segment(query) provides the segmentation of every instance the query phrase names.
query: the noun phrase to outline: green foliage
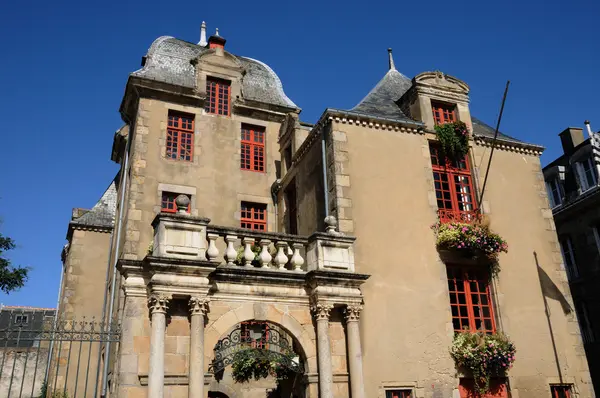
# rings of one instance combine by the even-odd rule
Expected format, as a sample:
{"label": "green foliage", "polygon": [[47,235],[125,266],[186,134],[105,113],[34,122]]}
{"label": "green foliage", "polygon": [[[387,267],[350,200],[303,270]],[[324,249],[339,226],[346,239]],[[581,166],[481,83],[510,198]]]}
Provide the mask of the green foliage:
{"label": "green foliage", "polygon": [[487,225],[480,223],[470,223],[448,222],[444,223],[438,222],[431,227],[436,232],[436,245],[438,249],[443,249],[457,251],[465,254],[471,257],[476,257],[481,253],[489,260],[491,267],[490,271],[493,277],[499,272],[499,265],[497,259],[499,253],[508,251],[508,246],[505,240],[495,233],[491,231]]}
{"label": "green foliage", "polygon": [[36,398],[69,398],[69,396],[67,392],[59,391],[55,391],[49,394],[48,391],[48,385],[46,380],[42,385],[40,391],[40,395]]}
{"label": "green foliage", "polygon": [[13,240],[0,234],[0,290],[4,291],[7,294],[20,288],[23,287],[28,278],[29,269],[25,267],[14,267],[8,259],[4,257],[4,252],[14,249],[16,246]]}
{"label": "green foliage", "polygon": [[495,376],[504,377],[513,365],[515,358],[516,349],[514,345],[507,336],[499,333],[490,335],[481,333],[473,333],[467,331],[455,334],[450,353],[457,366],[471,371],[473,375],[476,392],[481,395],[486,394],[490,388],[490,379]]}
{"label": "green foliage", "polygon": [[234,356],[232,366],[232,376],[235,382],[240,383],[244,383],[249,381],[253,378],[256,380],[270,376],[274,377],[278,382],[288,378],[292,372],[289,368],[285,366],[284,362],[290,362],[295,355],[291,353],[274,354],[260,349],[245,349],[237,352]]}
{"label": "green foliage", "polygon": [[458,121],[451,123],[447,123],[435,126],[436,135],[441,147],[444,156],[454,161],[462,160],[468,152],[468,142],[469,136],[467,127],[465,123]]}
{"label": "green foliage", "polygon": [[[251,245],[251,249],[254,254],[254,260],[252,260],[251,264],[256,267],[260,265],[259,260],[259,256],[261,251],[261,247],[256,244]],[[243,245],[238,248],[237,253],[236,259],[233,264],[239,265],[243,265],[245,264],[244,255],[245,246]]]}

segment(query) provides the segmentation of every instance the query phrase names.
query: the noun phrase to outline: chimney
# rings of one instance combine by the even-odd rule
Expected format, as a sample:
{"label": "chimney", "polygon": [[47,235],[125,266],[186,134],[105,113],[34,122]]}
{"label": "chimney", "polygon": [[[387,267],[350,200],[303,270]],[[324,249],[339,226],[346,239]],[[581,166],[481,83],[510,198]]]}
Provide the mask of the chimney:
{"label": "chimney", "polygon": [[210,36],[208,40],[208,44],[210,49],[217,48],[224,48],[226,40],[220,36],[219,37],[219,32],[217,27],[215,35]]}
{"label": "chimney", "polygon": [[590,121],[589,120],[585,120],[584,124],[585,124],[589,139],[593,137],[593,133],[590,125]]}
{"label": "chimney", "polygon": [[575,127],[569,127],[562,132],[558,135],[560,136],[564,154],[568,155],[572,154],[575,147],[576,147],[584,141],[583,129]]}
{"label": "chimney", "polygon": [[207,45],[206,34],[206,24],[204,20],[201,25],[200,42],[199,40],[198,45],[204,47]]}

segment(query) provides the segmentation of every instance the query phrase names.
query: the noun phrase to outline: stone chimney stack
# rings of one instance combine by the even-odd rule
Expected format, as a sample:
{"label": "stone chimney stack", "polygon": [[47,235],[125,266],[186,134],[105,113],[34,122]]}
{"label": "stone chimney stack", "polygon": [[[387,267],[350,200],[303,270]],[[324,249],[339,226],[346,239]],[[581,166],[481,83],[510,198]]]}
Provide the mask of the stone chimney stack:
{"label": "stone chimney stack", "polygon": [[582,128],[572,127],[568,127],[563,131],[559,134],[561,141],[564,153],[568,155],[573,153],[574,149],[585,140]]}

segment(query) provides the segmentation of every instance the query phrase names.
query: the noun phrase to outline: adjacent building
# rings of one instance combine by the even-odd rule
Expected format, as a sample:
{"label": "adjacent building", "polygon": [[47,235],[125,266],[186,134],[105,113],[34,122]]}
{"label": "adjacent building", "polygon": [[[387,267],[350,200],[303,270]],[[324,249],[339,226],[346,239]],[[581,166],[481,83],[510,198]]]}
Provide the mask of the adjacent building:
{"label": "adjacent building", "polygon": [[600,294],[600,279],[600,188],[598,184],[600,148],[598,134],[591,131],[590,123],[585,121],[586,133],[582,128],[570,127],[559,134],[562,144],[563,154],[542,169],[555,222],[566,272],[568,276],[590,370],[596,391],[600,391]]}
{"label": "adjacent building", "polygon": [[[494,379],[496,397],[594,397],[592,385],[540,164],[541,147],[501,133],[495,143],[493,129],[470,114],[468,84],[441,72],[424,72],[410,79],[396,69],[390,49],[386,73],[353,109],[325,109],[314,125],[300,120],[301,109],[286,95],[278,75],[264,62],[230,53],[218,33],[206,39],[204,26],[199,44],[164,36],[155,40],[142,60],[142,67],[129,75],[120,109],[124,125],[114,136],[111,158],[121,166],[120,174],[94,209],[74,213],[64,254],[65,270],[59,315],[80,316],[100,311],[106,322],[116,316],[122,328],[119,344],[104,344],[101,357],[107,367],[101,378],[106,395],[122,397],[296,397],[327,398],[472,397],[473,376],[457,368],[448,353],[455,333],[465,329],[508,334],[517,346],[517,359],[507,378]],[[469,259],[443,256],[437,249],[432,223],[477,220],[482,212],[510,247],[500,258],[501,273],[493,278]],[[235,382],[231,367],[244,343],[283,364],[292,375],[278,384],[272,376],[244,383]],[[457,163],[448,163],[440,152],[434,126],[457,121],[467,124],[469,153]],[[480,192],[493,144],[496,148],[483,200]]]}

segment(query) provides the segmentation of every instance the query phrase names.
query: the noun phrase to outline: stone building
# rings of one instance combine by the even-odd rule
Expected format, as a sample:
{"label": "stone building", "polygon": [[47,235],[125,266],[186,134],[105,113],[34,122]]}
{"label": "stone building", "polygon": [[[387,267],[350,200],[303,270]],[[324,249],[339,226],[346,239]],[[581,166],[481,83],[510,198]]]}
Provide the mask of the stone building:
{"label": "stone building", "polygon": [[[300,108],[287,97],[275,72],[261,61],[228,53],[225,39],[216,33],[207,40],[203,29],[198,45],[171,37],[158,37],[142,60],[142,68],[130,74],[120,109],[125,126],[115,134],[111,158],[122,166],[114,190],[114,221],[109,228],[69,235],[71,252],[80,237],[79,256],[99,254],[77,263],[91,272],[104,271],[109,277],[106,296],[122,326],[120,343],[104,349],[111,354],[105,379],[109,394],[121,397],[395,397],[467,397],[472,391],[472,375],[457,369],[449,353],[455,332],[467,328],[507,333],[517,346],[517,359],[507,378],[496,379],[494,396],[532,397],[594,397],[590,378],[539,162],[543,148],[500,133],[483,201],[479,197],[495,131],[469,113],[469,85],[442,72],[424,72],[410,80],[395,68],[390,50],[387,73],[353,109],[326,109],[314,125],[300,121]],[[501,273],[492,279],[470,259],[446,258],[438,251],[431,227],[436,221],[473,220],[484,212],[492,227],[508,241],[509,252],[500,256]],[[232,370],[241,347],[251,347],[284,364],[290,375],[278,385],[272,375],[245,383],[235,382]],[[445,164],[439,152],[434,125],[462,120],[469,130],[469,153],[455,168]],[[102,286],[105,280],[98,276],[88,283]],[[86,293],[83,269],[79,286]]]}
{"label": "stone building", "polygon": [[543,168],[543,172],[553,213],[566,272],[569,282],[592,378],[596,391],[600,391],[600,292],[598,288],[600,279],[600,188],[598,184],[600,143],[597,133],[592,132],[589,122],[585,121],[588,139],[581,128],[569,127],[559,134],[562,144],[563,154]]}

